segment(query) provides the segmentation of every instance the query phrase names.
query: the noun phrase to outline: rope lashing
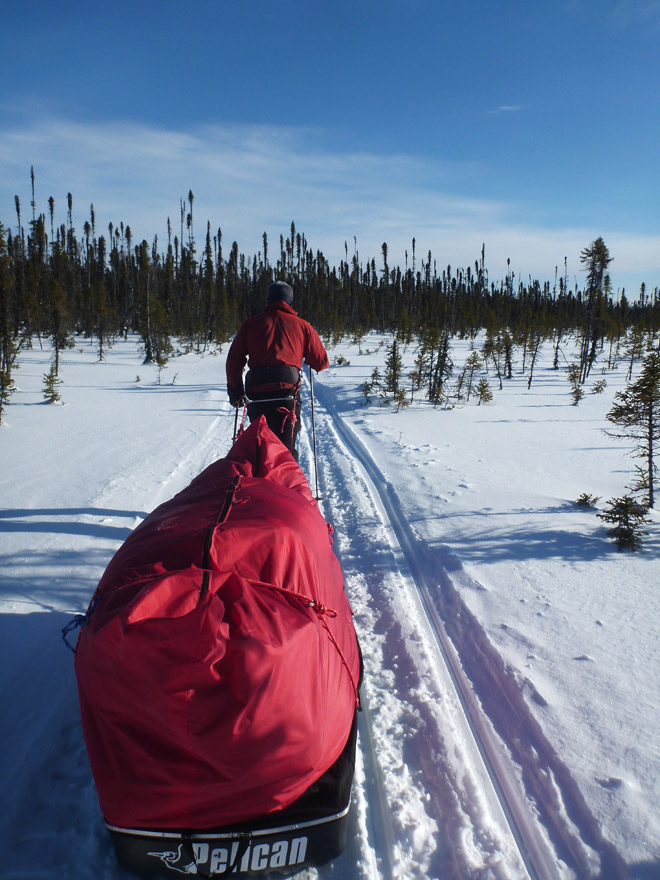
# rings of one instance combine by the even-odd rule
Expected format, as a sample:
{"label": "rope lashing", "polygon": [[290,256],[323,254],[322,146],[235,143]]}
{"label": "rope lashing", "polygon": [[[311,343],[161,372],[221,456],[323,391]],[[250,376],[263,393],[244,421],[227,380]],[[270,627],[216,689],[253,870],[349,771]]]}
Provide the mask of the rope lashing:
{"label": "rope lashing", "polygon": [[75,654],[76,650],[69,642],[67,636],[74,630],[88,625],[92,614],[98,603],[99,599],[98,587],[85,614],[77,614],[66,626],[62,628],[62,636],[63,640],[69,649]]}
{"label": "rope lashing", "polygon": [[347,660],[328,624],[326,618],[337,618],[337,611],[328,607],[319,601],[281,586],[253,579],[246,579],[250,584],[288,595],[301,601],[307,607],[312,609],[317,615],[331,642],[335,648],[347,672],[354,691],[356,707],[360,708],[359,690]]}
{"label": "rope lashing", "polygon": [[297,421],[297,416],[295,410],[295,405],[291,409],[287,407],[278,407],[277,412],[283,414],[282,425],[281,431],[283,437],[287,423],[287,422],[291,421],[291,439],[293,442],[295,425]]}
{"label": "rope lashing", "polygon": [[320,618],[326,615],[331,618],[337,618],[337,612],[333,609],[328,608],[328,607],[316,600],[311,600],[307,605],[307,607],[311,607]]}
{"label": "rope lashing", "polygon": [[254,586],[260,586],[278,592],[283,593],[299,600],[307,607],[313,608],[319,616],[327,615],[331,617],[336,617],[337,613],[334,609],[330,609],[318,600],[308,597],[303,594],[295,592],[289,588],[258,580],[247,578],[246,580]]}
{"label": "rope lashing", "polygon": [[61,630],[63,639],[68,648],[75,654],[75,648],[70,643],[67,637],[69,633],[78,628],[88,625],[89,621],[89,618],[87,614],[78,614]]}
{"label": "rope lashing", "polygon": [[240,424],[240,425],[234,439],[238,439],[245,430],[245,422],[247,410],[247,402],[244,402]]}

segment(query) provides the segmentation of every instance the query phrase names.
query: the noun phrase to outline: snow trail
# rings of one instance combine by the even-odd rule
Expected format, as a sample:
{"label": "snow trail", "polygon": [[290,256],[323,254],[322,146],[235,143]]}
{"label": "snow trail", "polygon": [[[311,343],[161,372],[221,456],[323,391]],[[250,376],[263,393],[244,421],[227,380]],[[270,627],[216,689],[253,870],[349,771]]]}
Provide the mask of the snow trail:
{"label": "snow trail", "polygon": [[323,407],[317,419],[320,480],[326,514],[337,530],[337,550],[345,575],[365,653],[365,683],[373,729],[373,752],[364,759],[383,768],[385,811],[394,830],[382,829],[382,837],[396,840],[391,858],[394,878],[522,878],[528,875],[496,798],[486,795],[480,758],[470,754],[469,729],[444,664],[438,660],[434,638],[417,595],[406,553],[396,538],[391,519],[384,513],[374,482],[364,478],[363,464],[338,434],[342,428],[330,417],[327,392],[321,391]]}
{"label": "snow trail", "polygon": [[[423,609],[468,721],[469,728],[485,766],[493,791],[503,810],[529,876],[538,880],[557,880],[568,868],[569,876],[623,879],[630,875],[614,847],[604,837],[570,773],[547,740],[525,701],[520,683],[502,661],[462,599],[452,577],[462,581],[468,576],[461,570],[450,575],[427,551],[425,544],[416,539],[391,485],[387,482],[364,445],[337,412],[332,394],[322,387],[316,394],[346,456],[352,456],[360,465],[402,552],[402,568],[408,567]],[[532,691],[530,698],[542,701],[529,682],[521,683]],[[482,794],[490,787],[482,777]],[[349,495],[352,488],[347,480],[344,487]]]}

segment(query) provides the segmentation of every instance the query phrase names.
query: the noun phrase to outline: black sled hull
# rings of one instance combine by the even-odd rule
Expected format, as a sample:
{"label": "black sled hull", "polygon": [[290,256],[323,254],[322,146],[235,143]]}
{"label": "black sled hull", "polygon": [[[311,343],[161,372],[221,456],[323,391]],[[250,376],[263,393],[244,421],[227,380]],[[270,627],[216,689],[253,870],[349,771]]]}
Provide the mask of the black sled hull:
{"label": "black sled hull", "polygon": [[201,877],[231,877],[290,876],[306,867],[323,865],[340,855],[345,847],[348,806],[343,814],[311,822],[268,829],[246,829],[242,831],[184,833],[134,831],[108,826],[118,863],[123,869],[143,878],[172,878],[186,874]]}
{"label": "black sled hull", "polygon": [[239,825],[204,831],[167,831],[120,828],[107,824],[117,860],[122,869],[146,880],[150,878],[173,879],[182,875],[216,878],[225,876],[238,877],[290,876],[307,867],[317,867],[337,858],[345,847],[351,788],[354,772],[357,735],[357,716],[356,712],[346,746],[336,763],[293,804],[276,814]]}

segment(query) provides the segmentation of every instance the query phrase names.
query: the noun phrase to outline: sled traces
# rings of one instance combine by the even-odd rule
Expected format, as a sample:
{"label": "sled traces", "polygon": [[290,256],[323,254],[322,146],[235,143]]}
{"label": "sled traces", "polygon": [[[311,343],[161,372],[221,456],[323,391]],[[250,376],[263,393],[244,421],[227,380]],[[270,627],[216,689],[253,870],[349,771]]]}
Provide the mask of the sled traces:
{"label": "sled traces", "polygon": [[[381,844],[391,850],[391,875],[454,878],[527,878],[551,880],[575,876],[596,876],[599,861],[614,870],[613,877],[623,877],[573,784],[557,761],[546,761],[552,750],[539,733],[514,676],[506,669],[462,600],[448,573],[426,555],[425,546],[413,534],[393,488],[384,477],[361,440],[333,409],[332,393],[318,386],[317,434],[320,438],[323,491],[338,537],[337,544],[363,650],[374,730],[365,742],[365,763],[381,766],[383,807],[392,831]],[[516,735],[514,720],[529,734],[534,733],[538,760],[509,748]],[[500,694],[505,707],[497,717],[486,717],[483,700],[488,690]],[[410,827],[410,823],[425,827],[435,843],[430,853]],[[567,811],[554,811],[557,792],[568,805]],[[481,678],[472,679],[472,672],[481,665],[486,668]],[[539,818],[529,804],[534,801]]]}

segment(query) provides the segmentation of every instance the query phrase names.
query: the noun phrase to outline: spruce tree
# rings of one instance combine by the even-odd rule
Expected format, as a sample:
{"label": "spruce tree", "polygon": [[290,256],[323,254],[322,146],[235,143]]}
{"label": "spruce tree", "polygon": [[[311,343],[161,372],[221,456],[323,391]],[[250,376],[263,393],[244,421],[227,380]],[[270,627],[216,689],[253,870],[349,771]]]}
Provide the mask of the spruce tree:
{"label": "spruce tree", "polygon": [[49,332],[53,342],[54,354],[53,366],[56,376],[59,376],[60,362],[60,354],[63,349],[72,347],[73,343],[71,335],[71,319],[67,303],[66,292],[58,280],[54,279],[50,289],[49,314],[50,319]]}
{"label": "spruce tree", "polygon": [[[512,375],[513,337],[533,362],[535,340],[529,334],[540,329],[555,347],[555,366],[559,366],[559,343],[577,332],[581,345],[578,384],[582,385],[606,339],[610,344],[609,366],[614,366],[620,340],[629,339],[628,364],[637,364],[649,339],[655,338],[660,327],[660,297],[645,289],[633,305],[623,295],[613,303],[607,273],[610,256],[601,238],[582,252],[587,281],[584,292],[568,291],[567,258],[557,294],[556,287],[531,279],[526,284],[508,268],[506,280],[488,284],[484,247],[472,270],[448,266],[438,275],[432,254],[419,261],[413,239],[411,269],[406,255],[405,271],[390,263],[391,253],[383,242],[382,273],[373,257],[360,264],[356,239],[353,255],[345,244],[345,259],[337,270],[320,251],[314,251],[292,221],[289,237],[280,236],[281,261],[274,263],[272,246],[264,233],[263,254],[246,257],[235,242],[225,259],[220,232],[213,240],[208,222],[206,244],[198,261],[193,221],[194,195],[181,200],[181,232],[177,239],[168,220],[167,254],[159,255],[155,238],[152,250],[133,246],[130,227],[122,221],[108,224],[108,245],[96,237],[96,213],[93,205],[79,241],[73,226],[71,193],[64,204],[66,222],[56,225],[54,198],[48,200],[51,237],[46,239],[47,213],[39,214],[32,172],[32,208],[27,240],[20,200],[16,197],[16,233],[7,232],[5,270],[12,290],[11,331],[1,339],[11,338],[16,349],[52,333],[54,300],[62,293],[69,333],[99,334],[99,357],[116,332],[142,334],[147,359],[162,362],[167,356],[170,335],[198,347],[221,343],[231,337],[244,317],[262,308],[264,287],[275,277],[285,277],[295,285],[299,312],[328,340],[385,329],[402,345],[416,339],[419,349],[414,382],[434,404],[447,401],[447,379],[452,375],[451,346],[453,338],[473,338],[484,328],[490,334],[482,354],[488,370],[493,365],[499,385]],[[466,376],[458,378],[465,390]]]}
{"label": "spruce tree", "polygon": [[587,301],[580,341],[580,384],[584,384],[596,358],[598,341],[606,332],[606,305],[603,291],[609,289],[610,284],[607,269],[613,259],[601,236],[587,248],[583,249],[580,259],[587,274]]}
{"label": "spruce tree", "polygon": [[[502,379],[502,358],[505,352],[504,344],[502,340],[502,333],[496,339],[489,330],[487,331],[486,338],[482,348],[482,353],[486,367],[490,358],[495,369],[498,380],[500,392],[503,388]],[[477,360],[474,365],[475,368],[479,368],[478,356],[476,352],[472,352],[470,356],[475,355]],[[475,370],[471,368],[470,379],[471,380]],[[469,383],[468,398],[471,391],[471,382]],[[466,361],[466,370],[469,365]]]}
{"label": "spruce tree", "polygon": [[529,336],[528,345],[531,352],[531,358],[527,388],[529,390],[532,384],[534,368],[538,354],[544,340],[544,334],[540,329],[531,332]]}
{"label": "spruce tree", "polygon": [[43,378],[43,389],[44,399],[50,403],[57,403],[61,402],[61,397],[58,389],[61,384],[61,380],[58,375],[58,370],[56,366],[55,359],[53,359],[50,370]]}
{"label": "spruce tree", "polygon": [[476,350],[472,350],[466,360],[461,376],[461,389],[464,385],[466,389],[466,398],[468,402],[473,391],[473,385],[475,372],[481,368],[482,362],[479,354]]}
{"label": "spruce tree", "polygon": [[577,406],[584,397],[585,393],[580,383],[580,377],[581,373],[580,364],[576,362],[572,362],[568,368],[568,378],[571,385],[571,393],[573,404]]}
{"label": "spruce tree", "polygon": [[17,336],[16,317],[15,287],[11,263],[6,243],[4,226],[0,222],[0,371],[8,375],[7,383],[11,377],[11,371],[16,355],[16,348],[15,341]]}
{"label": "spruce tree", "polygon": [[619,498],[610,499],[608,508],[602,513],[596,515],[604,521],[613,524],[607,533],[615,542],[620,550],[626,549],[635,550],[641,545],[643,536],[648,533],[644,526],[648,521],[644,507],[637,502],[630,495]]}
{"label": "spruce tree", "polygon": [[398,344],[396,339],[393,339],[392,343],[388,350],[385,361],[385,374],[384,381],[385,391],[390,393],[395,398],[399,389],[402,373],[403,366]]}
{"label": "spruce tree", "polygon": [[655,465],[655,444],[660,438],[660,353],[652,350],[644,359],[639,377],[634,383],[628,385],[625,390],[616,394],[613,405],[606,417],[610,422],[617,426],[620,430],[608,432],[611,436],[634,441],[633,455],[643,461],[647,488],[647,500],[649,509],[654,507],[654,483],[657,469]]}
{"label": "spruce tree", "polygon": [[0,425],[2,422],[3,414],[11,396],[15,389],[15,385],[12,378],[11,374],[8,370],[0,369]]}
{"label": "spruce tree", "polygon": [[493,395],[486,377],[482,377],[477,384],[476,393],[478,400],[478,404],[491,402],[493,398]]}

